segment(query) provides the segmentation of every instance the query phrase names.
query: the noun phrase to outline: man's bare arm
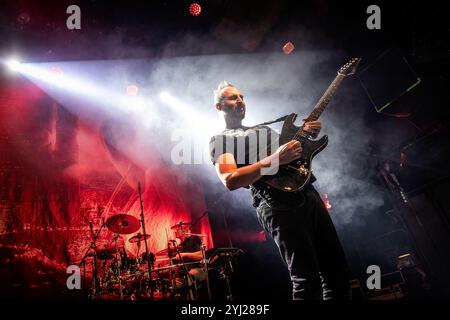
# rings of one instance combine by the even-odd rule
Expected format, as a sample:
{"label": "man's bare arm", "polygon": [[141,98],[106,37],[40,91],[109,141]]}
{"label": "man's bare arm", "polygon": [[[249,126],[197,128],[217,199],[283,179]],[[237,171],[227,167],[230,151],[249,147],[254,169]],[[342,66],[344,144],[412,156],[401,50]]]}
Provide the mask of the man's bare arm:
{"label": "man's bare arm", "polygon": [[261,178],[262,174],[261,168],[269,168],[271,164],[278,156],[278,161],[280,165],[286,164],[300,157],[301,149],[301,145],[299,141],[293,140],[278,148],[275,153],[255,163],[238,168],[233,155],[230,153],[221,154],[217,159],[215,167],[216,167],[216,171],[221,181],[228,190],[232,191],[241,187],[245,187],[255,182]]}

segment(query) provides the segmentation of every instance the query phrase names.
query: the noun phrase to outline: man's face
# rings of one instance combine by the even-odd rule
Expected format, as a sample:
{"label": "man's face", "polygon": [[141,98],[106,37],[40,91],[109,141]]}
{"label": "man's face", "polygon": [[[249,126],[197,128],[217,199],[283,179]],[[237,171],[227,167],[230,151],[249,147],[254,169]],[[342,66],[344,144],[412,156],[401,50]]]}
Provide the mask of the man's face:
{"label": "man's face", "polygon": [[233,87],[226,87],[222,92],[222,100],[217,107],[217,108],[225,113],[225,115],[239,119],[245,118],[246,106],[244,102],[244,97],[237,88]]}
{"label": "man's face", "polygon": [[175,237],[180,239],[182,241],[187,237],[186,233],[190,233],[190,229],[188,228],[179,228],[177,229],[176,229],[175,233]]}

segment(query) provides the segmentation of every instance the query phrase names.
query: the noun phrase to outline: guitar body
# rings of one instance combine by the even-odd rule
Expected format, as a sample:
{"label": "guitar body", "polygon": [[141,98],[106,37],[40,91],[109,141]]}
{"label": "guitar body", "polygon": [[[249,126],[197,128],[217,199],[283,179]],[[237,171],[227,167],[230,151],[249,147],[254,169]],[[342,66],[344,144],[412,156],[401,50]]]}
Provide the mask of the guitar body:
{"label": "guitar body", "polygon": [[[296,139],[301,142],[302,148],[302,157],[286,165],[280,166],[277,174],[264,176],[259,180],[272,187],[287,192],[294,192],[303,189],[308,183],[311,177],[311,164],[314,157],[328,145],[328,138],[326,135],[317,140],[312,140],[308,137],[300,137]],[[279,145],[282,145],[292,140],[295,133],[299,131],[300,127],[293,125],[297,116],[294,112],[286,118],[284,122],[279,140]]]}
{"label": "guitar body", "polygon": [[[300,141],[302,146],[301,158],[298,159],[286,165],[280,166],[278,172],[274,175],[265,175],[259,180],[272,187],[287,192],[293,192],[301,190],[307,185],[311,177],[311,162],[314,157],[328,145],[328,138],[326,135],[317,140],[312,140],[307,132],[303,131],[303,127],[294,126],[294,122],[297,116],[294,112],[285,118],[278,144],[282,145],[294,139]],[[343,79],[348,76],[355,73],[356,68],[362,58],[354,58],[339,69],[337,75],[323,95],[308,117],[309,120],[317,120],[331,100],[333,95]]]}

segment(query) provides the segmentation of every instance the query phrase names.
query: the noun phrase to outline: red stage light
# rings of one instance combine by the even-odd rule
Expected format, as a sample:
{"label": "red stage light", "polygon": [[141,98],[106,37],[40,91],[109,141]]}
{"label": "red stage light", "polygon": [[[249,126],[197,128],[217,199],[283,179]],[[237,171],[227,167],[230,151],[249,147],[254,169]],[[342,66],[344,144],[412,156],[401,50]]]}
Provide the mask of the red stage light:
{"label": "red stage light", "polygon": [[127,88],[127,95],[134,96],[136,96],[137,95],[139,90],[138,86],[134,85],[128,85]]}
{"label": "red stage light", "polygon": [[324,195],[324,202],[325,206],[327,209],[331,209],[332,207],[332,206],[328,198],[328,196],[326,192]]}
{"label": "red stage light", "polygon": [[199,16],[201,13],[201,9],[202,9],[200,5],[197,3],[192,3],[191,5],[190,3],[189,9],[190,13],[194,16]]}
{"label": "red stage light", "polygon": [[30,21],[30,16],[27,12],[23,12],[21,13],[17,16],[17,20],[20,24],[24,25],[29,23]]}
{"label": "red stage light", "polygon": [[263,242],[267,241],[266,234],[265,236],[265,231],[263,231],[265,230],[261,231],[256,235],[258,235],[257,237],[257,241],[262,242]]}
{"label": "red stage light", "polygon": [[295,47],[292,42],[287,42],[283,47],[282,49],[285,54],[290,54],[295,48]]}

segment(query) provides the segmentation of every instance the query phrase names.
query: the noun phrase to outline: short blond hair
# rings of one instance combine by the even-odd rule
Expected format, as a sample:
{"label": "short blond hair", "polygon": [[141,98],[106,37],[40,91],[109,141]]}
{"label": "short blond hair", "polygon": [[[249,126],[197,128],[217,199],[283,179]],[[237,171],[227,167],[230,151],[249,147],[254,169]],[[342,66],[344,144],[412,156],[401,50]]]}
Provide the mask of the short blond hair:
{"label": "short blond hair", "polygon": [[213,91],[214,95],[214,101],[216,104],[221,102],[222,98],[222,90],[228,87],[235,87],[224,79],[222,82],[220,82],[216,90]]}

